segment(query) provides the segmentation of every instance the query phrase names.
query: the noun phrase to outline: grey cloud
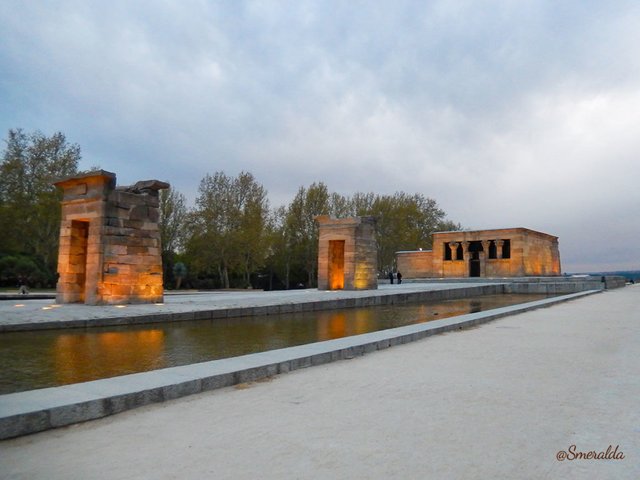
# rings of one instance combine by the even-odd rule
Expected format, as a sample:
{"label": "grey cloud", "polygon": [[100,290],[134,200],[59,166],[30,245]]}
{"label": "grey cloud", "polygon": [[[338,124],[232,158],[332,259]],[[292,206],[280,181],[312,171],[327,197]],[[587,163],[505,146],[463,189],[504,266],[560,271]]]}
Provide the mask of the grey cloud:
{"label": "grey cloud", "polygon": [[[81,144],[87,165],[97,164],[117,172],[123,183],[158,175],[192,197],[206,172],[250,170],[266,186],[275,204],[288,201],[299,186],[322,180],[332,189],[347,194],[360,190],[390,193],[397,190],[418,191],[437,199],[453,219],[474,228],[520,225],[560,234],[567,267],[626,262],[617,252],[628,251],[627,264],[639,268],[637,251],[626,249],[616,232],[639,236],[638,223],[627,213],[624,222],[610,221],[620,212],[638,212],[640,196],[632,181],[640,172],[635,159],[639,146],[633,126],[639,124],[640,96],[637,86],[640,6],[630,1],[601,2],[405,1],[388,2],[298,1],[284,2],[3,2],[0,8],[4,40],[0,48],[0,127],[65,131],[69,139]],[[596,236],[592,216],[613,232],[609,239]]]}

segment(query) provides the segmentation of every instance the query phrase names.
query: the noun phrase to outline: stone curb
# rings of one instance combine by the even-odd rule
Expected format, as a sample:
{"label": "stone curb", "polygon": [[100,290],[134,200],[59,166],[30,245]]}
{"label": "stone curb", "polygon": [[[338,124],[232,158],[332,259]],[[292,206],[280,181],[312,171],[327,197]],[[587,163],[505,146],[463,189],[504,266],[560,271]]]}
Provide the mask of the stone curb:
{"label": "stone curb", "polygon": [[160,402],[215,389],[252,381],[302,368],[351,358],[441,333],[466,328],[499,318],[540,308],[599,292],[601,290],[592,290],[491,310],[332,340],[229,358],[82,383],[4,395],[0,395],[0,439],[11,438],[107,416],[145,405]]}
{"label": "stone curb", "polygon": [[54,299],[56,298],[56,294],[40,293],[18,294],[0,293],[0,301],[11,301],[22,300],[26,301],[31,300]]}

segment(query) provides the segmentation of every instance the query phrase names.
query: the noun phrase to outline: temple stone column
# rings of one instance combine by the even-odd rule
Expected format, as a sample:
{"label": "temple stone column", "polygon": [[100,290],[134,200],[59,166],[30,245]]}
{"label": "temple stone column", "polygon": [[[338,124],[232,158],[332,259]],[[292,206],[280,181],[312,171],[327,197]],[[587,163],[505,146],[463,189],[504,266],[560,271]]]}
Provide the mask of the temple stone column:
{"label": "temple stone column", "polygon": [[459,245],[459,242],[451,242],[448,244],[451,251],[451,259],[454,260],[458,260],[457,255],[457,249]]}
{"label": "temple stone column", "polygon": [[464,276],[466,277],[470,276],[470,264],[471,256],[469,250],[470,241],[464,241],[462,242],[461,243],[463,252],[464,270]]}
{"label": "temple stone column", "polygon": [[498,259],[502,259],[503,257],[503,249],[504,241],[502,240],[495,240],[496,250],[496,256]]}
{"label": "temple stone column", "polygon": [[486,267],[486,261],[489,257],[490,241],[488,240],[482,240],[481,242],[483,249],[479,256],[480,258],[480,274],[483,278],[487,276]]}

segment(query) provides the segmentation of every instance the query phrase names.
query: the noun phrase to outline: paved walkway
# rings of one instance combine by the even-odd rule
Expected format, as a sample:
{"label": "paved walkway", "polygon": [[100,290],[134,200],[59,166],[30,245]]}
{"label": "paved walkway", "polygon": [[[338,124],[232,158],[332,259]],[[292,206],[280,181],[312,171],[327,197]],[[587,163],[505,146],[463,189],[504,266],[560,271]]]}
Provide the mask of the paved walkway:
{"label": "paved walkway", "polygon": [[0,301],[0,326],[27,323],[35,324],[56,321],[66,321],[133,317],[140,316],[177,314],[215,310],[225,310],[237,308],[267,307],[276,305],[297,304],[345,299],[354,299],[408,293],[480,287],[492,283],[464,283],[443,282],[439,283],[416,283],[395,285],[381,284],[377,290],[346,291],[324,291],[316,289],[309,289],[265,292],[261,290],[216,291],[187,294],[167,294],[163,304],[146,304],[119,306],[93,306],[81,304],[69,304],[57,305],[51,300],[41,299],[7,300]]}
{"label": "paved walkway", "polygon": [[[338,479],[368,478],[517,479],[640,479],[640,285],[590,296],[552,307],[497,320],[477,328],[441,335],[356,358],[277,376],[268,381],[246,384],[134,410],[117,416],[0,443],[0,478],[121,479],[283,478]],[[625,458],[616,460],[556,460],[557,452],[604,452],[610,446]]]}

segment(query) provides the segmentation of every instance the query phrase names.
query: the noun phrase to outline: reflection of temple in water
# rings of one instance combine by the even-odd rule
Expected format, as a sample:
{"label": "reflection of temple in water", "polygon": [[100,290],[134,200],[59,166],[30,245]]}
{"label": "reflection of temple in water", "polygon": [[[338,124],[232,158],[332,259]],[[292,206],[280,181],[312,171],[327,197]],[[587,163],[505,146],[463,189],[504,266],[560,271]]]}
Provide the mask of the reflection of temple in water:
{"label": "reflection of temple in water", "polygon": [[367,309],[358,309],[356,310],[317,312],[316,316],[317,332],[317,341],[321,341],[339,338],[366,333],[372,331],[372,325],[377,323],[376,313],[371,310]]}
{"label": "reflection of temple in water", "polygon": [[146,365],[151,369],[161,368],[165,367],[164,352],[165,334],[163,330],[154,329],[129,332],[110,332],[80,335],[76,334],[64,334],[57,337],[54,347],[55,370],[58,382],[64,384],[81,382],[141,371],[140,365]]}

